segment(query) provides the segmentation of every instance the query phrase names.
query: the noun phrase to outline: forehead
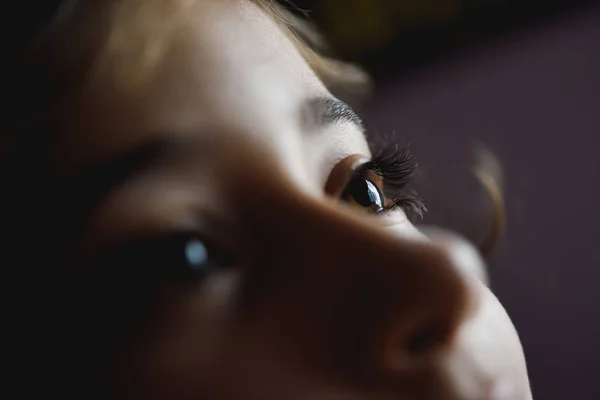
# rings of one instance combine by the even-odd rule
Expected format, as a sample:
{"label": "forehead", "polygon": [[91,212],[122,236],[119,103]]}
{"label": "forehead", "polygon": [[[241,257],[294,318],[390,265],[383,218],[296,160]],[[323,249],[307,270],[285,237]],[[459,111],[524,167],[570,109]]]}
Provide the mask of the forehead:
{"label": "forehead", "polygon": [[[298,115],[299,101],[329,93],[295,46],[294,38],[276,23],[274,17],[268,14],[260,7],[249,1],[230,1],[196,0],[187,6],[184,13],[175,16],[165,15],[163,23],[173,25],[169,31],[169,45],[152,69],[151,77],[138,86],[127,86],[127,81],[118,81],[118,67],[122,64],[108,62],[84,86],[76,100],[73,112],[68,116],[66,142],[76,148],[77,157],[86,159],[100,157],[155,135],[173,134],[186,135],[203,130],[225,132],[244,132],[245,136],[261,136],[280,131],[282,126],[290,126],[290,120]],[[120,31],[122,35],[136,34],[125,29]],[[152,45],[152,33],[148,32],[148,44]],[[129,80],[134,81],[136,71],[132,70]],[[138,52],[132,51],[130,57],[134,58]],[[122,52],[128,54],[128,49],[123,47]]]}

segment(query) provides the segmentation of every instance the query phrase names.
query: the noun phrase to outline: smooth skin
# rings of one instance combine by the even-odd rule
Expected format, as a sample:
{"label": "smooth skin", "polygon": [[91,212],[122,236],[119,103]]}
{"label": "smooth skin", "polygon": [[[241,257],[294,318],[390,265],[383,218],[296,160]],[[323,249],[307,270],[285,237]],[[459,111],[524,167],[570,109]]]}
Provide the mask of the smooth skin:
{"label": "smooth skin", "polygon": [[531,396],[523,353],[516,331],[498,300],[485,285],[483,263],[473,254],[463,258],[467,244],[460,240],[461,254],[452,252],[459,239],[420,233],[400,209],[376,216],[346,205],[332,194],[343,191],[344,179],[332,183],[331,177],[351,175],[351,164],[343,160],[371,156],[362,127],[349,118],[322,124],[314,99],[334,99],[291,40],[263,9],[248,1],[195,1],[178,22],[172,43],[150,78],[133,92],[118,87],[114,68],[106,67],[87,81],[76,95],[57,141],[55,169],[65,172],[80,171],[155,143],[160,153],[106,192],[86,219],[77,250],[82,271],[109,250],[142,237],[162,238],[184,231],[215,242],[237,256],[236,266],[225,268],[214,267],[201,279],[165,284],[151,313],[140,323],[112,365],[111,394],[112,398],[166,399],[332,399],[530,400]]}

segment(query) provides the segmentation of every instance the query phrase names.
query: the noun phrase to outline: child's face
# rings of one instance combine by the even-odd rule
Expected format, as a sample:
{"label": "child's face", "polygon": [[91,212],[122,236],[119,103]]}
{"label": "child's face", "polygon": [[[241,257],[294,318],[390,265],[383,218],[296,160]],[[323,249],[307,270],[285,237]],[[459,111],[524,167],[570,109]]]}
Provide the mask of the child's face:
{"label": "child's face", "polygon": [[[116,88],[109,70],[85,87],[61,138],[61,169],[82,171],[97,165],[111,165],[111,160],[131,157],[126,179],[112,185],[87,219],[79,250],[84,268],[115,269],[111,282],[133,275],[121,309],[136,301],[149,281],[162,283],[153,291],[151,312],[136,326],[116,364],[120,395],[133,398],[204,399],[531,399],[521,347],[513,326],[495,297],[475,275],[481,273],[479,261],[452,257],[420,233],[408,220],[401,208],[375,213],[387,205],[377,186],[382,184],[375,172],[353,173],[371,154],[357,117],[329,93],[290,40],[261,9],[244,1],[199,1],[191,7],[172,48],[147,83],[129,94]],[[151,147],[148,157],[135,158]]]}

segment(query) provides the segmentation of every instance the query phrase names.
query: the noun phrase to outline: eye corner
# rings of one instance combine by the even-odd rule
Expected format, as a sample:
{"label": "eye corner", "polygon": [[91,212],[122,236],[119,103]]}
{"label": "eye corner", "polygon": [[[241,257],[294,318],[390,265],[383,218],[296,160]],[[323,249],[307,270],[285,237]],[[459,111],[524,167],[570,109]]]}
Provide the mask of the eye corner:
{"label": "eye corner", "polygon": [[411,192],[392,199],[388,199],[389,202],[386,206],[386,210],[390,211],[401,210],[411,222],[423,218],[425,213],[427,212],[427,208],[424,203],[422,199],[414,192]]}

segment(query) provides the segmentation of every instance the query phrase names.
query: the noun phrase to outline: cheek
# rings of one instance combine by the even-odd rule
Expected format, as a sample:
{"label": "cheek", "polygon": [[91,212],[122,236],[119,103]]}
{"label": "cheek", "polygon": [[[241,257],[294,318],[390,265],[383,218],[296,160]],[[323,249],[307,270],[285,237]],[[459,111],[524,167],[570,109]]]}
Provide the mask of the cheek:
{"label": "cheek", "polygon": [[235,310],[234,300],[238,279],[238,273],[229,272],[214,276],[201,283],[185,289],[173,288],[161,300],[160,309],[152,313],[152,318],[144,324],[139,336],[135,337],[129,353],[124,355],[119,366],[119,379],[128,386],[133,382],[134,387],[127,387],[128,391],[142,393],[149,390],[158,392],[181,393],[183,388],[202,384],[202,378],[209,379],[216,371],[220,360],[232,339],[229,327],[234,318]]}

